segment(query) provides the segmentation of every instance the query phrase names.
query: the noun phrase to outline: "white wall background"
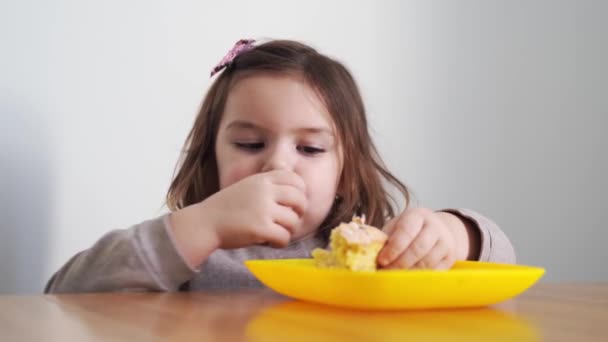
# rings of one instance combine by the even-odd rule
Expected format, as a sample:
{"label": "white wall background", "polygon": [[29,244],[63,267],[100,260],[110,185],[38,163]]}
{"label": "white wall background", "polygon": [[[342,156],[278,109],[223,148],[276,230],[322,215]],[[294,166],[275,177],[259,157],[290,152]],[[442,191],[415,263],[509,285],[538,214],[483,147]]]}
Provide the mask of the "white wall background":
{"label": "white wall background", "polygon": [[308,43],[348,64],[361,85],[378,145],[392,170],[412,187],[420,205],[432,207],[471,207],[496,220],[513,240],[520,263],[544,266],[549,270],[543,281],[608,280],[608,226],[607,177],[608,79],[608,4],[600,1],[232,1],[17,1],[0,2],[0,261],[0,293],[39,293],[50,275],[77,252],[90,246],[104,233],[115,228],[124,228],[164,212],[163,202],[181,146],[209,83],[209,71],[239,37],[294,38]]}

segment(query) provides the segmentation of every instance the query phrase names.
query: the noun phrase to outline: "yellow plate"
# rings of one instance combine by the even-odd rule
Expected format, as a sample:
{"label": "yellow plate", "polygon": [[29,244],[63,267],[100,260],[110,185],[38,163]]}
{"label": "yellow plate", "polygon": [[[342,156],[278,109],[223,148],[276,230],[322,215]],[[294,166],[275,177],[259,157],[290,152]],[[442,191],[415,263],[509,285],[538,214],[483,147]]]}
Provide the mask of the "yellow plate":
{"label": "yellow plate", "polygon": [[543,268],[527,266],[468,261],[458,262],[449,271],[417,270],[382,270],[374,272],[353,272],[346,270],[316,268],[312,259],[282,259],[278,260],[251,260],[245,261],[246,266],[262,283],[279,293],[293,298],[337,306],[367,309],[405,309],[475,307],[484,306],[500,302],[518,295],[534,284],[546,272]]}

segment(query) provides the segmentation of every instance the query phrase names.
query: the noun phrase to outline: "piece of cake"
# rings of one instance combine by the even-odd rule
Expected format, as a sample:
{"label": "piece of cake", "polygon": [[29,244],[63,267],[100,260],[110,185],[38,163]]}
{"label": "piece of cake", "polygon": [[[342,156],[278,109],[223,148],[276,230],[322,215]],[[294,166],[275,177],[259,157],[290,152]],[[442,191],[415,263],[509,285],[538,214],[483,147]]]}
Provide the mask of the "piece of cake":
{"label": "piece of cake", "polygon": [[354,217],[352,221],[348,223],[342,223],[331,231],[329,250],[322,249],[318,248],[312,251],[312,256],[315,262],[318,267],[347,269],[354,271],[373,271],[377,269],[377,257],[380,251],[383,247],[388,237],[384,232],[372,226],[364,224],[364,218]]}

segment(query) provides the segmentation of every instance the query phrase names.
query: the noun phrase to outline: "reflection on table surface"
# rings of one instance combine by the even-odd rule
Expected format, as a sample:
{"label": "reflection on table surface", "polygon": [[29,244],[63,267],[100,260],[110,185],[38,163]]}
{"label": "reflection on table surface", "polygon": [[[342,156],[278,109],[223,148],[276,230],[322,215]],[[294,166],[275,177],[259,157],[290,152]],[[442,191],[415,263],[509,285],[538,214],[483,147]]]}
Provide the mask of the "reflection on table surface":
{"label": "reflection on table surface", "polygon": [[342,341],[346,339],[353,341],[371,341],[379,340],[394,341],[410,339],[423,341],[446,340],[487,341],[540,341],[539,332],[525,320],[512,313],[490,308],[455,310],[392,311],[361,311],[337,308],[299,301],[289,301],[269,307],[261,311],[248,323],[246,334],[251,340],[258,341],[280,340],[301,341]]}

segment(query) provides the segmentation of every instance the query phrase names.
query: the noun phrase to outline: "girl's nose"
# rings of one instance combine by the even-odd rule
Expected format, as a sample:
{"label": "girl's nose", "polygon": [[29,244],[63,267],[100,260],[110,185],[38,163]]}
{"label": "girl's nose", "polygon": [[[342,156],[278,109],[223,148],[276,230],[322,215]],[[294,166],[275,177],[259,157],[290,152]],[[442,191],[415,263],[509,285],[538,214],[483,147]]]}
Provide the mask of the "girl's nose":
{"label": "girl's nose", "polygon": [[277,170],[292,170],[287,163],[281,161],[277,161],[273,160],[264,164],[264,166],[262,170],[262,172],[267,172]]}
{"label": "girl's nose", "polygon": [[281,147],[277,147],[272,150],[269,150],[264,162],[261,172],[266,172],[276,170],[285,170],[294,171],[294,162],[292,157],[287,148]]}

